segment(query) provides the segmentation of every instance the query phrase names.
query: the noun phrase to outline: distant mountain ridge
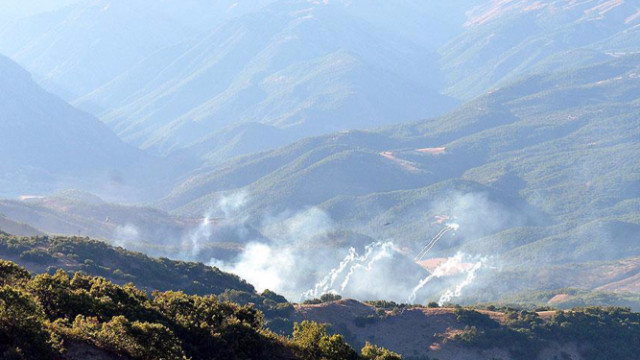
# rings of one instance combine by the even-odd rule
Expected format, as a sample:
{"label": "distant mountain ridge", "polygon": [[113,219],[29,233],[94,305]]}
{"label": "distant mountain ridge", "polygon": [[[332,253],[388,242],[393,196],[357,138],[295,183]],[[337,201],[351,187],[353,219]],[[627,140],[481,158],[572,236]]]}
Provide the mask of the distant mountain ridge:
{"label": "distant mountain ridge", "polygon": [[[164,154],[196,144],[208,135],[237,124],[255,122],[287,132],[290,139],[353,128],[372,127],[405,119],[422,118],[448,110],[455,103],[437,94],[438,75],[434,58],[430,59],[427,51],[401,38],[388,35],[336,6],[313,5],[301,2],[277,2],[258,12],[249,14],[229,22],[196,40],[155,54],[108,84],[74,103],[82,108],[89,103],[107,109],[100,117],[128,142]],[[114,102],[102,102],[117,96],[124,100]],[[138,87],[130,87],[131,80],[137,80]]]}
{"label": "distant mountain ridge", "polygon": [[[320,135],[336,131],[369,128],[439,115],[459,103],[451,98],[466,101],[525,76],[565,70],[605,61],[608,54],[623,55],[638,51],[638,9],[632,2],[619,0],[593,0],[574,2],[551,0],[486,1],[468,0],[447,4],[409,0],[396,1],[392,7],[385,1],[344,0],[327,2],[266,0],[247,2],[190,0],[186,3],[173,0],[151,5],[148,0],[117,2],[109,0],[87,0],[55,12],[17,21],[1,30],[0,51],[8,54],[38,76],[39,82],[82,109],[97,115],[127,142],[159,154],[191,154],[212,165],[235,156],[276,148],[307,136]],[[251,135],[258,125],[270,135],[268,142]],[[108,56],[117,51],[126,53],[125,57]],[[251,141],[252,147],[237,146]]]}
{"label": "distant mountain ridge", "polygon": [[93,186],[104,189],[120,186],[119,181],[127,181],[128,175],[121,171],[135,164],[149,163],[150,158],[139,150],[125,144],[102,123],[90,115],[75,109],[58,98],[42,89],[32,81],[30,75],[16,64],[4,57],[0,57],[0,167],[2,171],[0,181],[3,195],[39,193],[56,188],[56,183],[65,182],[69,184],[85,185],[93,180]]}
{"label": "distant mountain ridge", "polygon": [[532,0],[488,1],[470,11],[465,26],[467,30],[440,49],[441,61],[448,83],[444,93],[459,99],[470,99],[488,90],[505,85],[523,76],[554,71],[567,70],[589,63],[601,62],[604,54],[627,54],[638,50],[638,35],[640,20],[638,4],[634,1],[616,0],[593,0],[577,1],[551,0],[536,1]]}
{"label": "distant mountain ridge", "polygon": [[[452,4],[429,4],[414,0],[403,0],[391,6],[382,1],[334,1],[322,3],[304,0],[244,2],[190,0],[187,4],[170,1],[152,6],[145,0],[122,3],[105,0],[87,0],[66,8],[7,26],[0,37],[0,49],[35,73],[42,85],[62,95],[74,105],[97,115],[127,142],[160,154],[187,152],[210,162],[219,162],[218,156],[243,155],[254,149],[265,150],[308,136],[355,128],[372,127],[440,114],[458,103],[438,93],[442,81],[434,51],[451,33],[457,33],[464,20],[464,12],[475,0]],[[256,141],[250,150],[233,146],[237,139],[224,137],[233,129],[255,123],[281,134],[269,142]],[[202,143],[214,136],[221,151],[201,151]],[[108,54],[125,51],[127,56],[114,59]],[[393,19],[413,19],[398,25]],[[80,53],[69,48],[70,44],[84,51]],[[139,24],[132,28],[121,23]],[[451,17],[438,16],[446,11]]]}

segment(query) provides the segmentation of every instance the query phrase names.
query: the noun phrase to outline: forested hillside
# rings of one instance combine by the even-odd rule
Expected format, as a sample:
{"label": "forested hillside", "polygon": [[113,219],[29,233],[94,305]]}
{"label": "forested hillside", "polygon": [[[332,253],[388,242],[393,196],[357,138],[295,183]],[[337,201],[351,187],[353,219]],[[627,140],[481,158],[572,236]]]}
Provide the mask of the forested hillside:
{"label": "forested hillside", "polygon": [[122,284],[133,281],[139,288],[151,291],[181,290],[191,294],[220,294],[227,290],[235,290],[253,293],[254,288],[236,276],[202,264],[170,260],[166,258],[156,259],[145,255],[110,246],[106,243],[85,238],[54,236],[20,237],[3,234],[0,237],[0,253],[3,257],[13,259],[33,271],[44,272],[53,269],[62,268],[69,272],[81,271],[94,276],[102,276]]}
{"label": "forested hillside", "polygon": [[[528,311],[505,307],[486,306],[482,308],[441,308],[435,303],[427,308],[384,301],[374,301],[364,304],[328,296],[319,301],[293,307],[283,298],[269,291],[253,297],[264,301],[243,306],[232,303],[250,295],[253,288],[238,279],[202,265],[158,260],[116,249],[88,239],[46,238],[20,238],[1,233],[0,258],[17,260],[35,270],[33,274],[11,261],[0,260],[0,354],[7,359],[184,359],[272,359],[337,360],[354,359],[389,360],[401,359],[400,355],[368,343],[377,342],[404,353],[406,359],[483,359],[487,356],[499,356],[504,359],[544,359],[561,356],[577,359],[634,359],[640,338],[640,315],[621,308],[588,308],[569,311]],[[129,272],[126,279],[145,286],[143,291],[131,283],[122,285],[124,271],[110,273],[106,263],[117,265]],[[269,324],[298,323],[279,330],[287,336],[277,335],[264,327]],[[94,275],[103,272],[117,283]],[[72,262],[88,257],[80,267]],[[202,286],[195,288],[188,285],[192,280]],[[357,353],[349,344],[363,349]],[[212,295],[224,288],[225,292],[217,296]],[[46,273],[41,273],[44,265],[49,265]]]}

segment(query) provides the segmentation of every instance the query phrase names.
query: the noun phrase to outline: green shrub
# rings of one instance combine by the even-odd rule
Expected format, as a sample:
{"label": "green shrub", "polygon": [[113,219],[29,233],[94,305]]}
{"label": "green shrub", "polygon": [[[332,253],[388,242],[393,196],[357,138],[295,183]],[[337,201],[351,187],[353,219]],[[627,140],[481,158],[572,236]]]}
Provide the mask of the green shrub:
{"label": "green shrub", "polygon": [[0,260],[0,286],[8,285],[15,286],[23,286],[32,278],[28,271],[14,263],[8,261]]}
{"label": "green shrub", "polygon": [[305,305],[316,305],[321,304],[324,302],[320,299],[316,298],[317,299],[312,299],[306,300],[302,303]]}
{"label": "green shrub", "polygon": [[34,248],[23,252],[20,255],[20,259],[25,261],[32,262],[38,264],[44,265],[53,263],[55,260],[47,251],[38,248]]}
{"label": "green shrub", "polygon": [[169,329],[163,325],[143,322],[132,322],[122,316],[117,316],[105,323],[100,323],[97,318],[89,318],[79,315],[74,321],[72,327],[65,333],[79,340],[85,340],[93,343],[98,347],[119,355],[139,360],[151,359],[182,360],[185,356],[180,343]]}
{"label": "green shrub", "polygon": [[342,299],[343,298],[339,295],[330,293],[328,293],[321,296],[320,299],[323,303],[333,302],[334,301],[338,301]]}
{"label": "green shrub", "polygon": [[341,335],[328,335],[326,325],[308,321],[294,324],[294,329],[292,339],[294,344],[297,348],[300,358],[304,360],[313,360],[317,359],[330,360],[354,360],[358,359],[357,353],[349,346]]}
{"label": "green shrub", "polygon": [[55,358],[60,353],[62,346],[58,338],[46,328],[44,320],[44,313],[33,297],[21,290],[14,289],[6,285],[0,288],[0,354],[2,358],[33,359]]}
{"label": "green shrub", "polygon": [[362,357],[366,360],[400,360],[403,358],[398,354],[383,348],[378,347],[367,342],[365,346],[361,349]]}

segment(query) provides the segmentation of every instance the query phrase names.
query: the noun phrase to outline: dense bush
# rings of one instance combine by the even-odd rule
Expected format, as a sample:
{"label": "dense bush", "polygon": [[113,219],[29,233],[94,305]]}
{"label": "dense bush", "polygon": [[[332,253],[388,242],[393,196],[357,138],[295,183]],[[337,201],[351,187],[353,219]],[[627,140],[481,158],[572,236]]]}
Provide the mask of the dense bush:
{"label": "dense bush", "polygon": [[293,342],[301,359],[306,360],[318,359],[329,360],[355,360],[359,358],[358,354],[349,346],[341,335],[329,335],[327,331],[326,325],[305,321],[294,326],[293,337]]}
{"label": "dense bush", "polygon": [[354,324],[358,327],[362,328],[368,325],[375,324],[380,318],[377,316],[373,315],[369,315],[367,316],[356,316],[354,319]]}
{"label": "dense bush", "polygon": [[[2,284],[0,288],[0,359],[62,359],[65,350],[63,344],[83,344],[123,358],[136,360],[169,359],[258,359],[355,360],[361,358],[346,342],[341,335],[328,335],[325,325],[308,322],[293,325],[292,338],[278,336],[264,328],[265,320],[262,312],[251,305],[241,305],[221,300],[215,296],[189,295],[179,291],[156,292],[149,294],[131,285],[117,285],[103,278],[76,273],[72,276],[61,270],[51,274],[41,274],[32,278],[28,272],[11,262],[0,261],[0,272]],[[284,298],[272,292],[259,295],[249,293],[250,297],[277,307],[290,307]],[[243,291],[228,296],[247,296]]]}
{"label": "dense bush", "polygon": [[395,302],[391,301],[381,300],[374,301],[366,301],[365,303],[372,306],[376,308],[376,312],[380,315],[384,315],[388,310],[393,314],[397,314],[403,310],[408,309],[419,307],[418,305],[410,304],[399,304]]}
{"label": "dense bush", "polygon": [[44,324],[45,316],[41,308],[32,296],[21,290],[6,285],[0,288],[0,359],[39,359],[54,358],[56,354],[61,349],[61,345],[57,337],[47,330]]}
{"label": "dense bush", "polygon": [[361,352],[364,359],[371,360],[400,360],[403,358],[399,354],[395,353],[383,348],[378,347],[369,343],[366,343]]}
{"label": "dense bush", "polygon": [[71,327],[61,326],[64,322],[55,323],[54,327],[61,333],[75,340],[90,342],[97,347],[119,355],[123,355],[136,360],[156,359],[175,360],[182,360],[186,357],[180,343],[171,330],[163,325],[136,321],[132,322],[123,316],[117,316],[106,322],[101,322],[95,317],[86,318],[79,314]]}
{"label": "dense bush", "polygon": [[636,359],[640,353],[640,314],[631,312],[630,309],[620,308],[600,308],[591,307],[570,311],[557,312],[550,323],[543,328],[547,337],[551,339],[558,339],[562,341],[578,341],[589,343],[590,347],[584,349],[585,358],[597,360],[614,359]]}
{"label": "dense bush", "polygon": [[341,296],[337,294],[327,293],[328,294],[324,294],[319,298],[305,300],[303,303],[305,305],[314,305],[332,302],[341,300],[342,298]]}
{"label": "dense bush", "polygon": [[38,264],[43,265],[50,264],[54,262],[55,260],[48,252],[42,249],[35,248],[25,251],[20,254],[20,259]]}
{"label": "dense bush", "polygon": [[464,324],[481,328],[487,328],[492,329],[500,327],[500,324],[488,316],[477,311],[473,310],[459,308],[455,310],[455,314],[458,322],[464,323]]}
{"label": "dense bush", "polygon": [[31,276],[27,270],[23,268],[12,262],[0,260],[0,286],[8,285],[17,286],[15,285],[21,286],[25,285],[31,278]]}

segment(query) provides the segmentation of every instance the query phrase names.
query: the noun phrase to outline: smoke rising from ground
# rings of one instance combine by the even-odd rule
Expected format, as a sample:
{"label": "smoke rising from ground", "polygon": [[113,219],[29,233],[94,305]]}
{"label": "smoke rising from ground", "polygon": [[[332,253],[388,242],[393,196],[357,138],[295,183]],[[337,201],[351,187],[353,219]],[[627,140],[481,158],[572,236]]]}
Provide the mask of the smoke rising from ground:
{"label": "smoke rising from ground", "polygon": [[391,257],[393,249],[393,243],[389,242],[377,242],[366,246],[365,251],[363,255],[359,255],[354,247],[350,248],[346,257],[340,262],[339,266],[333,269],[319,282],[311,289],[303,293],[301,299],[308,299],[317,298],[324,294],[330,293],[335,294],[343,294],[348,288],[351,279],[354,274],[359,271],[367,273],[371,271],[378,261],[382,259]]}
{"label": "smoke rising from ground", "polygon": [[[369,242],[354,247],[348,238],[346,242],[337,241],[341,237],[340,228],[327,213],[318,208],[311,208],[301,211],[262,215],[257,226],[262,239],[248,239],[239,255],[227,261],[213,258],[209,263],[244,278],[259,290],[269,289],[280,293],[294,301],[315,298],[327,293],[332,293],[363,300],[375,298],[401,302],[438,298],[443,302],[460,299],[477,279],[477,274],[487,267],[487,259],[460,252],[451,257],[431,273],[413,262],[413,257],[417,254],[406,253],[396,247],[393,240],[371,238]],[[438,238],[449,233],[463,232],[469,237],[492,232],[501,227],[507,216],[483,195],[475,194],[460,195],[455,193],[453,202],[447,201],[447,213],[456,221],[445,224],[445,231]],[[249,196],[233,196],[234,201],[222,199],[219,204],[234,204],[234,216],[244,219],[248,217],[242,210]],[[488,215],[493,220],[484,220]],[[431,247],[438,246],[436,241]]]}
{"label": "smoke rising from ground", "polygon": [[486,266],[487,259],[483,258],[474,262],[465,254],[459,252],[454,256],[449,258],[443,263],[437,267],[428,276],[421,280],[415,288],[411,292],[408,298],[408,303],[415,303],[417,299],[419,292],[433,281],[437,279],[449,278],[454,282],[463,275],[463,280],[455,284],[453,290],[448,289],[440,296],[439,305],[450,302],[455,298],[459,298],[462,294],[462,291],[475,280],[477,271]]}
{"label": "smoke rising from ground", "polygon": [[135,225],[129,224],[119,226],[115,229],[112,240],[114,245],[119,247],[127,248],[139,241],[140,234],[138,229]]}
{"label": "smoke rising from ground", "polygon": [[[248,214],[252,197],[246,192],[219,195],[208,210],[181,235],[175,251],[161,255],[193,261],[203,261],[239,276],[255,286],[258,291],[269,289],[284,295],[294,301],[316,298],[328,292],[361,300],[382,299],[400,302],[423,302],[440,299],[440,303],[463,300],[480,281],[478,275],[488,268],[487,253],[474,254],[464,250],[463,244],[458,244],[460,233],[466,241],[497,231],[509,218],[505,211],[481,194],[451,194],[446,200],[424,205],[425,220],[432,222],[433,214],[444,214],[447,220],[440,225],[440,232],[427,234],[432,227],[425,228],[425,239],[415,245],[415,252],[407,247],[400,248],[396,239],[383,239],[350,232],[344,229],[320,208],[313,207],[299,211],[289,211],[277,214]],[[140,241],[143,233],[136,225],[128,224],[117,228],[113,237],[116,245],[131,248]],[[417,260],[431,261],[436,254],[445,260],[435,268],[418,265]],[[225,252],[218,251],[228,244],[234,244],[235,248]]]}
{"label": "smoke rising from ground", "polygon": [[480,269],[485,266],[486,259],[482,259],[471,266],[465,271],[466,275],[463,281],[455,286],[454,290],[448,290],[440,297],[439,304],[442,305],[447,303],[451,303],[453,299],[458,298],[462,296],[462,291],[467,287],[472,284],[476,277],[476,272]]}
{"label": "smoke rising from ground", "polygon": [[486,236],[511,226],[514,226],[524,222],[520,214],[514,212],[506,208],[499,203],[493,200],[485,193],[467,193],[453,192],[435,202],[431,205],[432,212],[438,214],[447,214],[457,226],[455,230],[457,237],[462,240],[472,240]]}

